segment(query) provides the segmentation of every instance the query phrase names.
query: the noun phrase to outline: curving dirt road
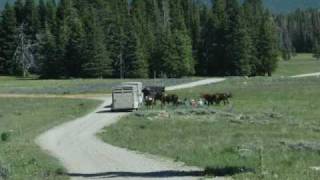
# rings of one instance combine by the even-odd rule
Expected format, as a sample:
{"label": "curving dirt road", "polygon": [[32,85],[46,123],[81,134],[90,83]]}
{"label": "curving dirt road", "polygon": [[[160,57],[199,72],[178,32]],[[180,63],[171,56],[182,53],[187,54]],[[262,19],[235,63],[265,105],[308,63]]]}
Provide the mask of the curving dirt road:
{"label": "curving dirt road", "polygon": [[[105,127],[117,122],[121,116],[128,114],[126,113],[111,113],[107,107],[111,104],[111,97],[100,98],[104,102],[95,111],[83,117],[67,123],[46,132],[36,139],[36,143],[43,149],[60,160],[67,170],[72,179],[107,179],[111,178],[122,179],[199,179],[202,175],[201,169],[194,167],[189,167],[185,166],[181,163],[174,162],[170,160],[154,156],[142,154],[113,146],[105,143],[96,137],[96,134]],[[166,88],[169,90],[175,90],[220,82],[225,79],[220,78],[208,79],[182,85],[179,85]]]}

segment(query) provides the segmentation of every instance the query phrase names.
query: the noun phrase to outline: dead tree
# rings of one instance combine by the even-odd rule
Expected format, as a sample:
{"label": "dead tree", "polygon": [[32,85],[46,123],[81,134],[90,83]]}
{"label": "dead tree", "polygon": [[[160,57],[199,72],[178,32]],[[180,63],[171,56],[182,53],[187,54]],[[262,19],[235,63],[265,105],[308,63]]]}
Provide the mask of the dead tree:
{"label": "dead tree", "polygon": [[33,53],[33,49],[34,45],[32,45],[31,41],[27,39],[25,34],[24,31],[24,25],[21,25],[18,31],[18,45],[14,54],[14,56],[13,58],[16,64],[21,68],[22,74],[23,77],[27,77],[29,73],[29,70],[35,66],[35,59]]}

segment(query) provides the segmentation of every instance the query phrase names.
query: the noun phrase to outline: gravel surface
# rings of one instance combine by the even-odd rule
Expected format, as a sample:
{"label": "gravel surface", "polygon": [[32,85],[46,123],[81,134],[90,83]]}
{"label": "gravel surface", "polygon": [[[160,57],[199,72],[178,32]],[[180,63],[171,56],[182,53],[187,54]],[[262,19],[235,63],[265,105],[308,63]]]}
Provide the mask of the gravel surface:
{"label": "gravel surface", "polygon": [[310,77],[315,77],[320,76],[320,72],[316,73],[304,74],[293,76],[291,77],[293,78],[297,78]]}

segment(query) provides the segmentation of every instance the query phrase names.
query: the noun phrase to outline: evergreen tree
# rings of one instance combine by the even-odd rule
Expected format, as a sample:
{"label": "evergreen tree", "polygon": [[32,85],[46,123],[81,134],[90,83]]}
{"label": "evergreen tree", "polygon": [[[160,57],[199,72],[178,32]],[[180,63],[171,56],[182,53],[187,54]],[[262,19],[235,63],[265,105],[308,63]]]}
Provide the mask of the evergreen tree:
{"label": "evergreen tree", "polygon": [[314,46],[313,53],[313,57],[317,59],[318,60],[320,60],[320,47],[318,43],[316,42]]}
{"label": "evergreen tree", "polygon": [[[212,7],[203,5],[197,0],[148,0],[124,0],[112,1],[97,0],[93,1],[87,0],[17,0],[12,8],[13,16],[5,10],[1,13],[6,17],[0,19],[0,55],[1,73],[7,73],[15,65],[8,65],[9,49],[12,51],[14,44],[15,28],[23,25],[28,39],[32,40],[32,44],[41,46],[35,46],[34,51],[35,57],[41,59],[41,75],[49,77],[149,77],[154,76],[181,77],[195,74],[208,76],[219,75],[258,75],[271,74],[276,65],[279,46],[284,57],[289,58],[295,52],[317,50],[316,44],[320,38],[319,28],[320,20],[319,12],[313,10],[297,11],[288,15],[275,16],[279,27],[276,31],[276,26],[271,15],[266,13],[261,0],[244,0],[242,4],[235,0],[216,0],[212,2]],[[7,18],[17,18],[9,22]],[[44,47],[53,49],[45,51]],[[48,67],[55,67],[50,71]]]}
{"label": "evergreen tree", "polygon": [[136,33],[132,22],[128,22],[127,25],[128,25],[126,29],[127,29],[126,37],[127,39],[125,45],[124,57],[125,67],[125,77],[128,78],[147,78],[149,73],[148,70],[148,62],[145,50],[143,45],[139,38],[138,33]]}
{"label": "evergreen tree", "polygon": [[49,27],[46,25],[41,37],[41,47],[40,51],[41,53],[39,67],[40,65],[40,74],[42,78],[59,78],[61,74],[61,68],[62,64],[61,63],[57,57],[57,53],[56,48],[57,50],[55,39],[56,38],[52,32],[51,32]]}
{"label": "evergreen tree", "polygon": [[110,77],[112,74],[112,63],[109,57],[109,55],[106,49],[104,39],[105,39],[101,24],[99,24],[99,23],[93,9],[91,10],[90,11],[90,17],[86,23],[86,48],[85,46],[86,52],[85,50],[86,57],[85,55],[86,61],[82,67],[83,71],[83,75],[86,77],[95,78]]}
{"label": "evergreen tree", "polygon": [[71,14],[67,20],[67,24],[69,29],[69,33],[67,42],[66,43],[65,50],[64,65],[66,73],[66,76],[71,77],[79,77],[81,76],[82,66],[84,62],[83,56],[84,57],[85,56],[84,49],[84,28],[81,20],[76,9],[72,8]]}
{"label": "evergreen tree", "polygon": [[57,11],[56,7],[55,0],[48,0],[46,4],[46,12],[47,16],[46,20],[46,24],[51,31],[54,32],[56,31],[57,21],[56,23],[57,18],[56,17],[57,14],[56,9]]}
{"label": "evergreen tree", "polygon": [[16,49],[17,45],[16,39],[17,29],[16,19],[15,12],[14,8],[9,4],[7,2],[4,9],[1,14],[0,33],[0,74],[15,74],[16,64],[13,60],[14,53]]}
{"label": "evergreen tree", "polygon": [[53,33],[55,37],[56,43],[56,53],[57,53],[56,57],[56,61],[59,66],[59,68],[55,71],[59,73],[55,76],[61,77],[65,77],[68,76],[67,68],[65,65],[67,60],[65,59],[66,55],[66,47],[69,39],[70,31],[68,20],[71,20],[70,19],[73,9],[72,1],[70,0],[61,0],[57,8],[56,15],[56,28],[54,28],[54,32]]}
{"label": "evergreen tree", "polygon": [[199,44],[198,49],[198,61],[196,65],[196,70],[198,75],[204,76],[214,74],[212,73],[214,72],[209,70],[209,64],[211,57],[212,59],[214,48],[215,48],[214,39],[215,41],[215,36],[214,29],[215,31],[213,16],[213,12],[209,10],[204,6],[201,12],[201,18],[202,30],[200,36]]}
{"label": "evergreen tree", "polygon": [[170,77],[180,77],[193,75],[195,72],[194,65],[194,61],[192,51],[192,47],[191,38],[188,36],[186,31],[179,31],[175,30],[173,33],[174,40],[173,41],[174,45],[172,51],[173,49],[172,56],[171,63],[175,63],[171,65],[172,70]]}
{"label": "evergreen tree", "polygon": [[23,23],[25,17],[25,13],[23,0],[16,0],[14,4],[15,13],[16,13],[17,24],[20,25]]}
{"label": "evergreen tree", "polygon": [[259,35],[259,39],[257,47],[258,55],[259,62],[257,66],[257,71],[258,75],[262,75],[262,76],[266,75],[271,76],[273,71],[276,69],[278,58],[278,44],[276,31],[274,28],[274,22],[268,12],[266,12],[263,16],[263,22],[260,28]]}
{"label": "evergreen tree", "polygon": [[245,0],[243,5],[244,11],[244,19],[246,20],[247,28],[249,34],[252,41],[252,44],[254,48],[252,50],[252,54],[250,58],[251,74],[252,76],[256,76],[258,74],[257,69],[260,63],[260,61],[258,58],[258,49],[257,49],[259,41],[260,35],[259,36],[260,28],[263,19],[262,16],[264,10],[262,0]]}
{"label": "evergreen tree", "polygon": [[171,0],[171,15],[175,20],[171,22],[171,33],[169,37],[169,44],[164,48],[171,48],[165,51],[168,52],[167,56],[162,57],[164,64],[164,68],[163,70],[168,77],[180,77],[194,74],[194,61],[192,51],[192,43],[186,27],[184,18],[183,13],[182,5],[178,3],[174,3],[173,4]]}
{"label": "evergreen tree", "polygon": [[243,12],[238,3],[237,0],[228,0],[226,8],[228,12],[227,29],[226,41],[229,43],[226,46],[226,52],[227,52],[225,61],[227,65],[226,70],[227,74],[239,76],[247,75],[247,76],[251,74],[250,63],[250,59],[252,47],[250,37],[247,31],[246,24],[245,24],[242,12]]}
{"label": "evergreen tree", "polygon": [[124,0],[121,0],[117,1],[109,1],[109,5],[111,10],[110,15],[111,17],[109,22],[108,31],[106,32],[107,38],[106,36],[107,48],[108,49],[110,54],[109,55],[113,62],[112,61],[113,67],[113,76],[116,77],[123,78],[124,76],[124,70],[125,66],[124,55],[126,37],[125,32],[125,24],[127,21],[129,13],[128,1]]}
{"label": "evergreen tree", "polygon": [[226,39],[227,22],[226,1],[224,0],[216,0],[213,6],[212,25],[214,37],[210,36],[214,39],[209,40],[209,43],[205,43],[213,46],[211,50],[211,51],[208,52],[208,71],[209,75],[229,75],[225,72],[227,72],[227,67],[226,60],[225,62],[227,52],[226,51],[226,43],[228,43]]}
{"label": "evergreen tree", "polygon": [[38,32],[40,25],[39,16],[38,12],[39,12],[37,8],[34,0],[26,0],[25,3],[24,10],[24,14],[23,23],[26,25],[25,32],[28,37],[28,39],[31,39],[33,43],[34,42],[36,41],[36,36]]}
{"label": "evergreen tree", "polygon": [[47,22],[47,7],[44,1],[45,0],[39,0],[38,10],[40,25],[41,28],[44,28]]}

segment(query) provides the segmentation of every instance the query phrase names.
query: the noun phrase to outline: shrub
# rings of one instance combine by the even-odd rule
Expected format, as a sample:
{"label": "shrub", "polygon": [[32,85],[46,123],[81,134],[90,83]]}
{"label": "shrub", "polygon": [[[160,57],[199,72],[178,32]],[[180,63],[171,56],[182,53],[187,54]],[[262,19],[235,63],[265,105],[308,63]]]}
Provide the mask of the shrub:
{"label": "shrub", "polygon": [[55,170],[55,174],[60,175],[65,175],[66,173],[64,169],[62,168],[58,168]]}
{"label": "shrub", "polygon": [[1,133],[1,141],[5,142],[9,140],[10,134],[7,132],[3,132],[5,133]]}

